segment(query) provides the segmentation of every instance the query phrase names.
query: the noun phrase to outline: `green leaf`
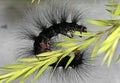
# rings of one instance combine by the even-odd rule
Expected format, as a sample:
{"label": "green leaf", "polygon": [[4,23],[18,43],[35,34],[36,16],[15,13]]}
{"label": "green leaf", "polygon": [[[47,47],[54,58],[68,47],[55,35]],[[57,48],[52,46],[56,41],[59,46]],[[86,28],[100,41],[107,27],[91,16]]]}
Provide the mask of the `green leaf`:
{"label": "green leaf", "polygon": [[67,41],[70,42],[68,41],[73,42],[79,42],[81,40],[71,38],[64,36],[60,37],[65,41]]}
{"label": "green leaf", "polygon": [[68,61],[65,67],[66,70],[67,68],[73,60],[75,57],[75,55],[73,54]]}
{"label": "green leaf", "polygon": [[12,72],[2,75],[0,75],[0,80],[3,79],[7,78],[15,74],[17,72]]}
{"label": "green leaf", "polygon": [[76,46],[69,48],[63,52],[66,54],[62,57],[64,57],[75,50],[77,50],[75,49],[79,47],[79,45],[76,45]]}
{"label": "green leaf", "polygon": [[34,3],[35,0],[32,0],[31,3]]}
{"label": "green leaf", "polygon": [[58,53],[51,56],[41,57],[39,57],[39,61],[44,61],[50,59],[54,57],[58,57],[62,55],[63,55],[62,51],[61,53]]}
{"label": "green leaf", "polygon": [[41,0],[38,0],[38,4],[39,4]]}
{"label": "green leaf", "polygon": [[18,59],[18,62],[33,62],[40,61],[35,57],[33,58],[24,58]]}
{"label": "green leaf", "polygon": [[96,42],[93,49],[90,59],[91,63],[92,63],[97,53],[98,48],[100,41],[101,38],[99,38]]}
{"label": "green leaf", "polygon": [[10,64],[12,65],[7,65],[3,67],[0,68],[4,69],[22,69],[26,67],[26,65],[20,64]]}
{"label": "green leaf", "polygon": [[114,14],[115,18],[116,17],[120,14],[120,4],[118,4],[117,8]]}
{"label": "green leaf", "polygon": [[0,83],[5,83],[5,80],[7,79],[2,79],[1,81],[0,79]]}
{"label": "green leaf", "polygon": [[106,9],[107,11],[113,15],[114,15],[114,14],[116,10],[115,9],[113,10]]}
{"label": "green leaf", "polygon": [[56,58],[52,58],[48,63],[43,66],[35,76],[32,81],[32,83],[34,83],[36,79],[38,79],[39,76],[46,70],[48,66],[54,63],[59,59]]}
{"label": "green leaf", "polygon": [[64,47],[75,46],[78,44],[74,43],[66,42],[62,42],[57,44],[56,45],[56,46],[60,46]]}
{"label": "green leaf", "polygon": [[85,48],[91,44],[91,42],[92,44],[95,39],[95,37],[90,37],[92,38],[89,38],[84,41],[83,42],[81,45],[77,45],[79,46],[77,50],[81,50]]}
{"label": "green leaf", "polygon": [[95,20],[87,19],[87,22],[98,26],[112,26],[110,25],[108,20]]}
{"label": "green leaf", "polygon": [[57,50],[55,51],[47,52],[36,55],[36,56],[40,57],[41,56],[48,56],[53,55],[59,53],[63,52],[61,51],[63,50]]}
{"label": "green leaf", "polygon": [[109,67],[112,60],[113,55],[117,45],[119,40],[119,38],[117,38],[114,42],[114,44],[113,42],[111,48],[108,49],[107,52],[104,57],[102,61],[102,66],[104,64],[107,59],[108,59],[107,63],[108,61],[107,66]]}
{"label": "green leaf", "polygon": [[98,54],[100,54],[106,51],[110,48],[113,43],[111,41],[109,44],[105,44],[101,46],[97,53]]}
{"label": "green leaf", "polygon": [[113,4],[115,3],[111,4],[107,4],[106,6],[110,7],[114,7],[117,8],[118,4]]}
{"label": "green leaf", "polygon": [[64,57],[62,56],[57,62],[57,63],[54,68],[50,76],[50,78],[52,78],[55,71],[59,63]]}
{"label": "green leaf", "polygon": [[109,56],[110,55],[110,51],[106,51],[108,52],[105,54],[101,64],[103,65]]}
{"label": "green leaf", "polygon": [[74,33],[73,31],[73,34],[78,36],[82,36],[89,37],[94,36],[96,35],[88,32],[87,33],[85,32],[80,33],[79,31],[75,31]]}
{"label": "green leaf", "polygon": [[100,54],[104,52],[110,48],[111,48],[111,47],[113,44],[115,39],[119,37],[120,27],[120,26],[116,28],[115,29],[107,38],[106,38],[102,44],[100,49],[98,50],[98,54]]}
{"label": "green leaf", "polygon": [[120,61],[120,53],[117,59],[117,61]]}
{"label": "green leaf", "polygon": [[111,42],[118,37],[120,33],[119,34],[120,30],[120,26],[116,28],[115,27],[114,32],[113,30],[111,34],[109,34],[109,35],[102,44],[102,45],[107,44]]}
{"label": "green leaf", "polygon": [[117,38],[114,42],[111,48],[111,53],[108,59],[108,65],[107,66],[109,67],[111,63],[112,59],[114,53],[119,40],[119,38]]}
{"label": "green leaf", "polygon": [[24,76],[20,82],[20,83],[24,83],[25,81],[28,77],[29,76],[39,68],[48,62],[49,61],[45,61],[43,62],[39,62],[39,64],[33,66]]}
{"label": "green leaf", "polygon": [[13,75],[9,78],[8,79],[5,83],[9,83],[14,80],[21,76],[30,69],[33,67],[28,67],[24,69],[19,71],[14,72],[14,75]]}

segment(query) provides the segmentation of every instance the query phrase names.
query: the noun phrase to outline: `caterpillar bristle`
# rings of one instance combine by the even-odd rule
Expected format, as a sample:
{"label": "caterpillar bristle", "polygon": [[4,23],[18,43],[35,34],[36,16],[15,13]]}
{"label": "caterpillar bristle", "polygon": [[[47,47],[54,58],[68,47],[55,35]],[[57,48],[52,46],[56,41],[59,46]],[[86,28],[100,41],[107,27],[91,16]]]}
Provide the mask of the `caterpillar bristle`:
{"label": "caterpillar bristle", "polygon": [[37,36],[35,33],[35,32],[28,28],[28,29],[24,27],[21,27],[23,28],[19,29],[18,35],[19,39],[25,39],[34,41]]}

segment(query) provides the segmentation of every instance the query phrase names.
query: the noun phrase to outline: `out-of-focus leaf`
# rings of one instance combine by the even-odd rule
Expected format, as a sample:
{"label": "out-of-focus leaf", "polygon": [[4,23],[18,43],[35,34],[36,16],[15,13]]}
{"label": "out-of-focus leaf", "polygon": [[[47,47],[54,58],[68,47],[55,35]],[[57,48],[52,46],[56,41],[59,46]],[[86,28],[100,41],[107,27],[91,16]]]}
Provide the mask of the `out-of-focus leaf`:
{"label": "out-of-focus leaf", "polygon": [[87,22],[98,26],[111,26],[111,25],[108,20],[95,20],[87,19]]}
{"label": "out-of-focus leaf", "polygon": [[0,83],[6,83],[4,81],[7,79],[2,79],[1,81],[0,79]]}
{"label": "out-of-focus leaf", "polygon": [[106,51],[110,48],[113,43],[111,41],[109,44],[105,44],[101,46],[102,47],[98,50],[97,54],[100,54]]}
{"label": "out-of-focus leaf", "polygon": [[120,61],[120,53],[117,59],[117,61]]}
{"label": "out-of-focus leaf", "polygon": [[107,38],[108,39],[104,39],[106,40],[102,43],[102,45],[107,44],[110,42],[112,42],[115,38],[119,36],[120,32],[119,34],[120,30],[120,26],[116,28],[115,29]]}
{"label": "out-of-focus leaf", "polygon": [[38,0],[38,4],[39,4],[41,0]]}
{"label": "out-of-focus leaf", "polygon": [[105,54],[101,64],[103,65],[109,56],[110,55],[110,51],[106,51],[108,52]]}
{"label": "out-of-focus leaf", "polygon": [[109,67],[112,60],[113,55],[117,45],[119,40],[119,38],[118,38],[112,43],[111,48],[110,48],[105,52],[107,52],[104,57],[102,61],[102,64],[104,64],[107,59],[108,59],[107,63],[108,61],[107,66]]}
{"label": "out-of-focus leaf", "polygon": [[119,40],[119,38],[117,38],[114,42],[111,48],[111,52],[109,57],[108,60],[107,66],[109,67],[111,63],[112,59],[114,53]]}
{"label": "out-of-focus leaf", "polygon": [[54,63],[59,59],[57,58],[52,58],[48,63],[43,66],[35,76],[32,81],[32,83],[34,83],[36,79],[38,79],[39,76],[46,70],[48,66]]}
{"label": "out-of-focus leaf", "polygon": [[98,47],[99,47],[100,39],[102,38],[99,38],[96,42],[92,51],[91,58],[90,56],[91,61],[90,59],[91,62],[91,64],[94,59],[97,53]]}
{"label": "out-of-focus leaf", "polygon": [[117,8],[118,4],[107,4],[106,6],[110,7],[114,7]]}
{"label": "out-of-focus leaf", "polygon": [[35,0],[32,0],[31,3],[34,3]]}
{"label": "out-of-focus leaf", "polygon": [[113,10],[106,9],[107,11],[113,15],[115,13],[115,9]]}
{"label": "out-of-focus leaf", "polygon": [[65,67],[65,69],[68,67],[73,60],[75,56],[74,54],[73,54],[68,61]]}
{"label": "out-of-focus leaf", "polygon": [[116,18],[119,14],[120,16],[120,4],[118,4],[117,8],[114,14],[114,15]]}
{"label": "out-of-focus leaf", "polygon": [[4,74],[5,75],[1,74],[0,76],[0,80],[3,79],[7,78],[15,74],[17,72],[10,72],[12,73]]}
{"label": "out-of-focus leaf", "polygon": [[102,53],[106,51],[110,48],[111,48],[112,44],[113,44],[115,39],[119,36],[120,32],[119,34],[120,30],[120,27],[118,27],[106,38],[102,44],[100,49],[98,50],[98,54]]}
{"label": "out-of-focus leaf", "polygon": [[8,78],[5,83],[9,83],[19,77],[23,75],[24,73],[25,75],[25,71],[26,72],[32,68],[33,67],[28,67],[24,69],[19,71],[16,71],[14,75]]}

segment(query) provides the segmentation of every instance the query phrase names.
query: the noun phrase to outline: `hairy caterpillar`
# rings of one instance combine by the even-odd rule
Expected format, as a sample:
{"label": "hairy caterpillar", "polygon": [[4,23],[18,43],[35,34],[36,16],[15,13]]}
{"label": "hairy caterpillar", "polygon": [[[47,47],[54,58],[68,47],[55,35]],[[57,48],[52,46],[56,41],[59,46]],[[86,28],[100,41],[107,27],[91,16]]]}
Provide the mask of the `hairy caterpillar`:
{"label": "hairy caterpillar", "polygon": [[[67,8],[66,4],[61,5],[57,5],[53,3],[55,1],[51,2],[47,5],[48,7],[46,8],[52,8],[49,10],[45,9],[43,9],[47,11],[45,12],[41,12],[43,13],[42,15],[44,16],[40,17],[37,17],[39,18],[33,17],[33,19],[34,23],[32,23],[34,27],[37,27],[39,31],[37,36],[36,34],[35,36],[35,33],[26,28],[24,28],[23,32],[21,31],[22,32],[21,36],[25,36],[23,37],[29,39],[33,41],[33,46],[32,55],[37,55],[37,54],[49,51],[52,51],[51,45],[52,47],[51,43],[50,43],[53,37],[56,37],[61,34],[70,38],[73,38],[73,34],[69,32],[79,31],[80,33],[85,32],[87,32],[87,28],[83,25],[76,24],[82,20],[82,16],[81,18],[82,13],[78,10],[74,10],[74,12],[70,12],[70,9]],[[70,65],[70,66],[74,67],[82,64],[83,60],[83,56],[84,54],[81,50],[81,52],[76,50],[75,53],[76,56]],[[66,64],[70,57],[71,56],[67,56],[61,60],[61,61],[58,65],[58,66],[62,66],[64,68]],[[58,17],[57,13],[59,13],[59,19],[58,19],[57,15]],[[54,67],[56,63],[52,65],[50,65]],[[47,23],[43,23],[42,21],[43,20]],[[68,20],[69,17],[70,22],[67,22]],[[58,9],[54,9],[55,6]],[[51,24],[48,26],[46,25]],[[56,12],[51,12],[54,11]],[[67,1],[66,3],[68,3]],[[51,5],[52,3],[52,7]],[[71,17],[71,21],[70,19]],[[44,2],[43,3],[44,5]],[[64,9],[61,9],[62,8]],[[51,17],[52,16],[54,17]]]}
{"label": "hairy caterpillar", "polygon": [[48,43],[50,39],[54,36],[59,35],[57,34],[62,34],[71,38],[72,38],[72,34],[68,35],[70,34],[67,34],[67,32],[72,31],[78,31],[82,33],[82,32],[86,32],[85,28],[86,29],[87,28],[81,25],[77,25],[76,23],[72,23],[62,22],[64,23],[56,24],[55,24],[47,29],[44,29],[35,40],[34,47],[35,51],[34,54],[38,54],[42,52],[44,52],[44,50],[50,50],[48,45],[48,48],[42,49],[44,48],[39,48],[41,47],[40,44],[40,43],[44,43],[45,44],[46,43],[47,45],[47,41]]}
{"label": "hairy caterpillar", "polygon": [[[0,64],[11,63],[13,63],[10,61],[15,61],[15,57],[13,60],[12,58],[17,56],[18,54],[19,56],[18,50],[20,51],[20,55],[23,57],[27,57],[31,56],[34,57],[35,49],[34,51],[34,46],[35,38],[39,36],[44,30],[49,30],[50,27],[55,25],[56,24],[62,24],[62,22],[65,22],[69,24],[75,23],[82,26],[87,28],[88,29],[90,28],[95,30],[97,29],[99,29],[94,26],[85,25],[81,22],[82,18],[80,18],[81,16],[81,9],[88,9],[88,10],[83,13],[83,18],[87,15],[91,17],[92,18],[106,18],[109,16],[104,16],[104,13],[102,16],[102,12],[104,9],[105,8],[102,9],[100,5],[100,9],[98,5],[98,3],[95,7],[93,5],[93,2],[92,2],[88,0],[84,3],[83,4],[81,3],[85,1],[80,0],[80,4],[79,2],[78,5],[86,6],[84,8],[73,6],[74,4],[75,6],[77,2],[76,0],[74,1],[66,2],[66,0],[59,1],[59,0],[54,1],[48,5],[49,1],[52,1],[50,0],[43,0],[46,2],[46,6],[45,7],[42,0],[39,8],[37,8],[37,11],[33,9],[29,11],[26,15],[27,21],[30,21],[30,23],[26,23],[26,20],[22,25],[22,22],[18,22],[24,27],[20,32],[22,33],[18,34],[20,33],[16,31],[17,27],[13,26],[16,25],[12,23],[13,27],[8,24],[7,23],[9,32],[6,31],[6,32],[2,29],[0,29],[0,34],[1,39],[0,44],[0,56],[1,56],[0,60]],[[97,83],[95,82],[102,83],[100,82],[109,83],[119,83],[119,75],[120,75],[118,71],[120,67],[119,64],[115,64],[115,66],[112,66],[111,69],[106,69],[106,67],[102,66],[102,67],[97,64],[97,61],[99,64],[99,60],[95,60],[95,65],[89,64],[89,59],[91,48],[90,46],[89,50],[84,49],[83,51],[79,51],[81,52],[79,56],[76,56],[76,57],[67,70],[65,70],[63,69],[67,61],[70,57],[71,56],[68,56],[62,60],[56,70],[52,80],[50,79],[49,78],[51,71],[51,67],[47,69],[37,81],[36,83],[75,83]],[[53,42],[60,41],[62,40],[58,38],[60,37],[58,36],[62,34],[60,32],[58,35],[52,34],[54,35],[53,38],[49,39],[48,35],[47,38],[47,43],[49,44],[44,44],[44,42],[43,41],[43,45],[47,45],[46,47],[51,48],[51,49],[47,51],[53,50],[57,48],[58,47],[54,47],[51,43]],[[11,56],[13,55],[11,51],[12,49],[13,48],[20,48],[22,49],[18,49],[12,52],[15,53],[16,51],[16,55],[15,56]],[[12,36],[8,36],[11,35],[18,36],[18,40],[14,39],[12,41]],[[30,83],[30,82],[34,75],[32,75],[26,82],[26,83]],[[71,4],[70,5],[71,6],[63,6],[64,3]],[[19,83],[19,80],[15,81],[12,83]],[[75,17],[76,22],[74,22],[72,17]],[[89,9],[92,5],[93,7],[95,8],[93,8]],[[65,21],[61,21],[62,19],[66,19]],[[54,12],[58,10],[59,11],[58,13]],[[51,13],[51,6],[53,11]],[[53,66],[52,69],[55,65],[55,64],[51,65]],[[44,48],[43,51],[41,52],[45,52],[45,51]],[[31,15],[29,18],[29,12],[30,14]],[[38,7],[40,5],[35,5]],[[13,14],[13,18],[11,19],[15,18]],[[80,62],[77,62],[77,58],[78,60]],[[30,12],[33,12],[32,15]],[[10,43],[8,42],[12,42],[12,44]],[[23,46],[25,48],[21,48]],[[9,49],[5,49],[5,47],[7,48]],[[62,13],[67,12],[64,14]],[[39,15],[35,15],[38,14],[39,12]],[[2,51],[7,50],[4,52]],[[34,5],[31,6],[34,7]],[[21,9],[24,10],[24,8]],[[75,9],[79,8],[78,9],[78,10]],[[16,45],[16,47],[13,46]],[[46,46],[43,46],[43,49],[44,47]],[[89,4],[84,4],[87,3]],[[58,5],[53,5],[56,4]],[[31,21],[32,18],[32,23]],[[15,33],[16,35],[13,34]],[[3,37],[4,34],[4,39]],[[9,44],[4,44],[7,43]],[[21,43],[20,45],[18,44]],[[29,56],[24,56],[27,55]]]}

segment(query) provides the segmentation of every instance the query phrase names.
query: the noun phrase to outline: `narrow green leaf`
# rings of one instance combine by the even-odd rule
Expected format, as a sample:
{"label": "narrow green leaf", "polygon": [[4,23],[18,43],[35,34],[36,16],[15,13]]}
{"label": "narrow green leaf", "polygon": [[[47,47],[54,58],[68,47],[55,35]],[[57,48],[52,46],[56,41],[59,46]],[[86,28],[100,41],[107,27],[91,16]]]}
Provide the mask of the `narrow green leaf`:
{"label": "narrow green leaf", "polygon": [[115,9],[113,10],[106,9],[107,11],[113,15],[114,15],[115,11]]}
{"label": "narrow green leaf", "polygon": [[105,20],[97,20],[87,19],[87,22],[93,24],[97,25],[98,26],[110,26],[109,22]]}
{"label": "narrow green leaf", "polygon": [[51,56],[41,57],[39,57],[39,60],[40,62],[43,61],[50,59],[54,57],[58,57],[62,55],[63,55],[62,51],[61,53],[58,53]]}
{"label": "narrow green leaf", "polygon": [[67,42],[63,42],[56,44],[56,46],[60,46],[65,47],[74,46],[78,45],[74,42],[75,43]]}
{"label": "narrow green leaf", "polygon": [[16,73],[17,72],[12,72],[2,75],[0,75],[0,80],[3,79],[10,77]]}
{"label": "narrow green leaf", "polygon": [[59,63],[64,57],[63,55],[57,62],[57,63],[54,68],[50,76],[50,78],[52,78],[55,71]]}
{"label": "narrow green leaf", "polygon": [[12,65],[7,65],[3,67],[0,68],[4,69],[22,69],[26,67],[26,65],[20,64],[10,64]]}
{"label": "narrow green leaf", "polygon": [[31,3],[34,3],[35,0],[32,0]]}
{"label": "narrow green leaf", "polygon": [[110,51],[106,51],[108,52],[105,54],[103,59],[101,65],[103,65],[109,56],[110,55]]}
{"label": "narrow green leaf", "polygon": [[75,31],[74,33],[73,31],[73,34],[78,36],[82,36],[89,37],[94,36],[96,35],[88,32],[86,33],[84,32],[80,33],[79,31]]}
{"label": "narrow green leaf", "polygon": [[112,59],[114,53],[119,40],[119,38],[117,38],[114,42],[111,48],[111,52],[109,57],[108,60],[108,65],[107,66],[109,67],[111,63]]}
{"label": "narrow green leaf", "polygon": [[120,53],[117,59],[117,61],[120,61]]}
{"label": "narrow green leaf", "polygon": [[111,4],[107,4],[106,6],[110,7],[114,7],[117,8],[118,4],[113,4],[115,3]]}
{"label": "narrow green leaf", "polygon": [[78,49],[79,50],[83,49],[90,45],[91,45],[91,42],[92,44],[95,39],[95,37],[91,37],[93,38],[90,38],[84,41],[83,42],[81,45],[77,45],[79,46]]}
{"label": "narrow green leaf", "polygon": [[41,0],[38,0],[38,4],[39,4]]}
{"label": "narrow green leaf", "polygon": [[81,41],[79,40],[74,38],[70,38],[65,36],[60,37],[65,41],[76,42]]}
{"label": "narrow green leaf", "polygon": [[61,51],[63,50],[58,50],[49,52],[42,53],[37,55],[38,57],[43,56],[48,56],[53,55],[59,53],[63,52]]}
{"label": "narrow green leaf", "polygon": [[54,63],[58,60],[57,58],[53,58],[46,64],[45,64],[35,76],[32,81],[32,83],[34,83],[36,79],[38,79],[39,76],[46,70],[48,66]]}
{"label": "narrow green leaf", "polygon": [[[65,55],[67,55],[75,50],[77,50],[75,49],[79,47],[77,44],[76,46],[69,48],[68,49],[64,51]],[[64,55],[64,57],[65,57],[65,56]]]}
{"label": "narrow green leaf", "polygon": [[112,45],[115,39],[119,37],[119,35],[120,27],[117,28],[106,38],[102,44],[101,48],[98,50],[98,54],[100,54],[104,52],[110,48],[111,48]]}
{"label": "narrow green leaf", "polygon": [[20,83],[24,83],[25,81],[28,77],[29,76],[39,68],[48,62],[49,61],[45,61],[43,62],[39,62],[39,64],[32,66],[34,67],[30,69],[24,76],[20,82]]}
{"label": "narrow green leaf", "polygon": [[18,62],[33,62],[40,61],[35,57],[33,58],[24,58],[18,59]]}
{"label": "narrow green leaf", "polygon": [[9,83],[14,80],[21,76],[30,69],[33,67],[28,67],[20,71],[17,71],[13,74],[15,75],[13,75],[9,78],[8,79],[7,81],[6,79],[6,83]]}
{"label": "narrow green leaf", "polygon": [[105,44],[101,46],[97,53],[98,54],[100,54],[106,51],[110,48],[113,43],[111,41],[109,44]]}
{"label": "narrow green leaf", "polygon": [[97,53],[98,47],[99,47],[100,39],[102,38],[99,38],[96,42],[93,49],[90,59],[91,59],[90,62],[91,60],[91,64],[94,59]]}
{"label": "narrow green leaf", "polygon": [[114,14],[115,18],[116,17],[120,14],[120,4],[118,4],[117,8]]}
{"label": "narrow green leaf", "polygon": [[67,68],[73,60],[75,56],[74,54],[73,54],[68,61],[65,67],[66,70]]}
{"label": "narrow green leaf", "polygon": [[107,44],[111,42],[118,37],[120,33],[119,34],[120,29],[120,25],[119,27],[115,28],[114,31],[113,30],[111,34],[109,34],[109,35],[102,44],[102,45]]}
{"label": "narrow green leaf", "polygon": [[7,79],[2,79],[1,81],[0,79],[0,83],[5,83],[5,80]]}

